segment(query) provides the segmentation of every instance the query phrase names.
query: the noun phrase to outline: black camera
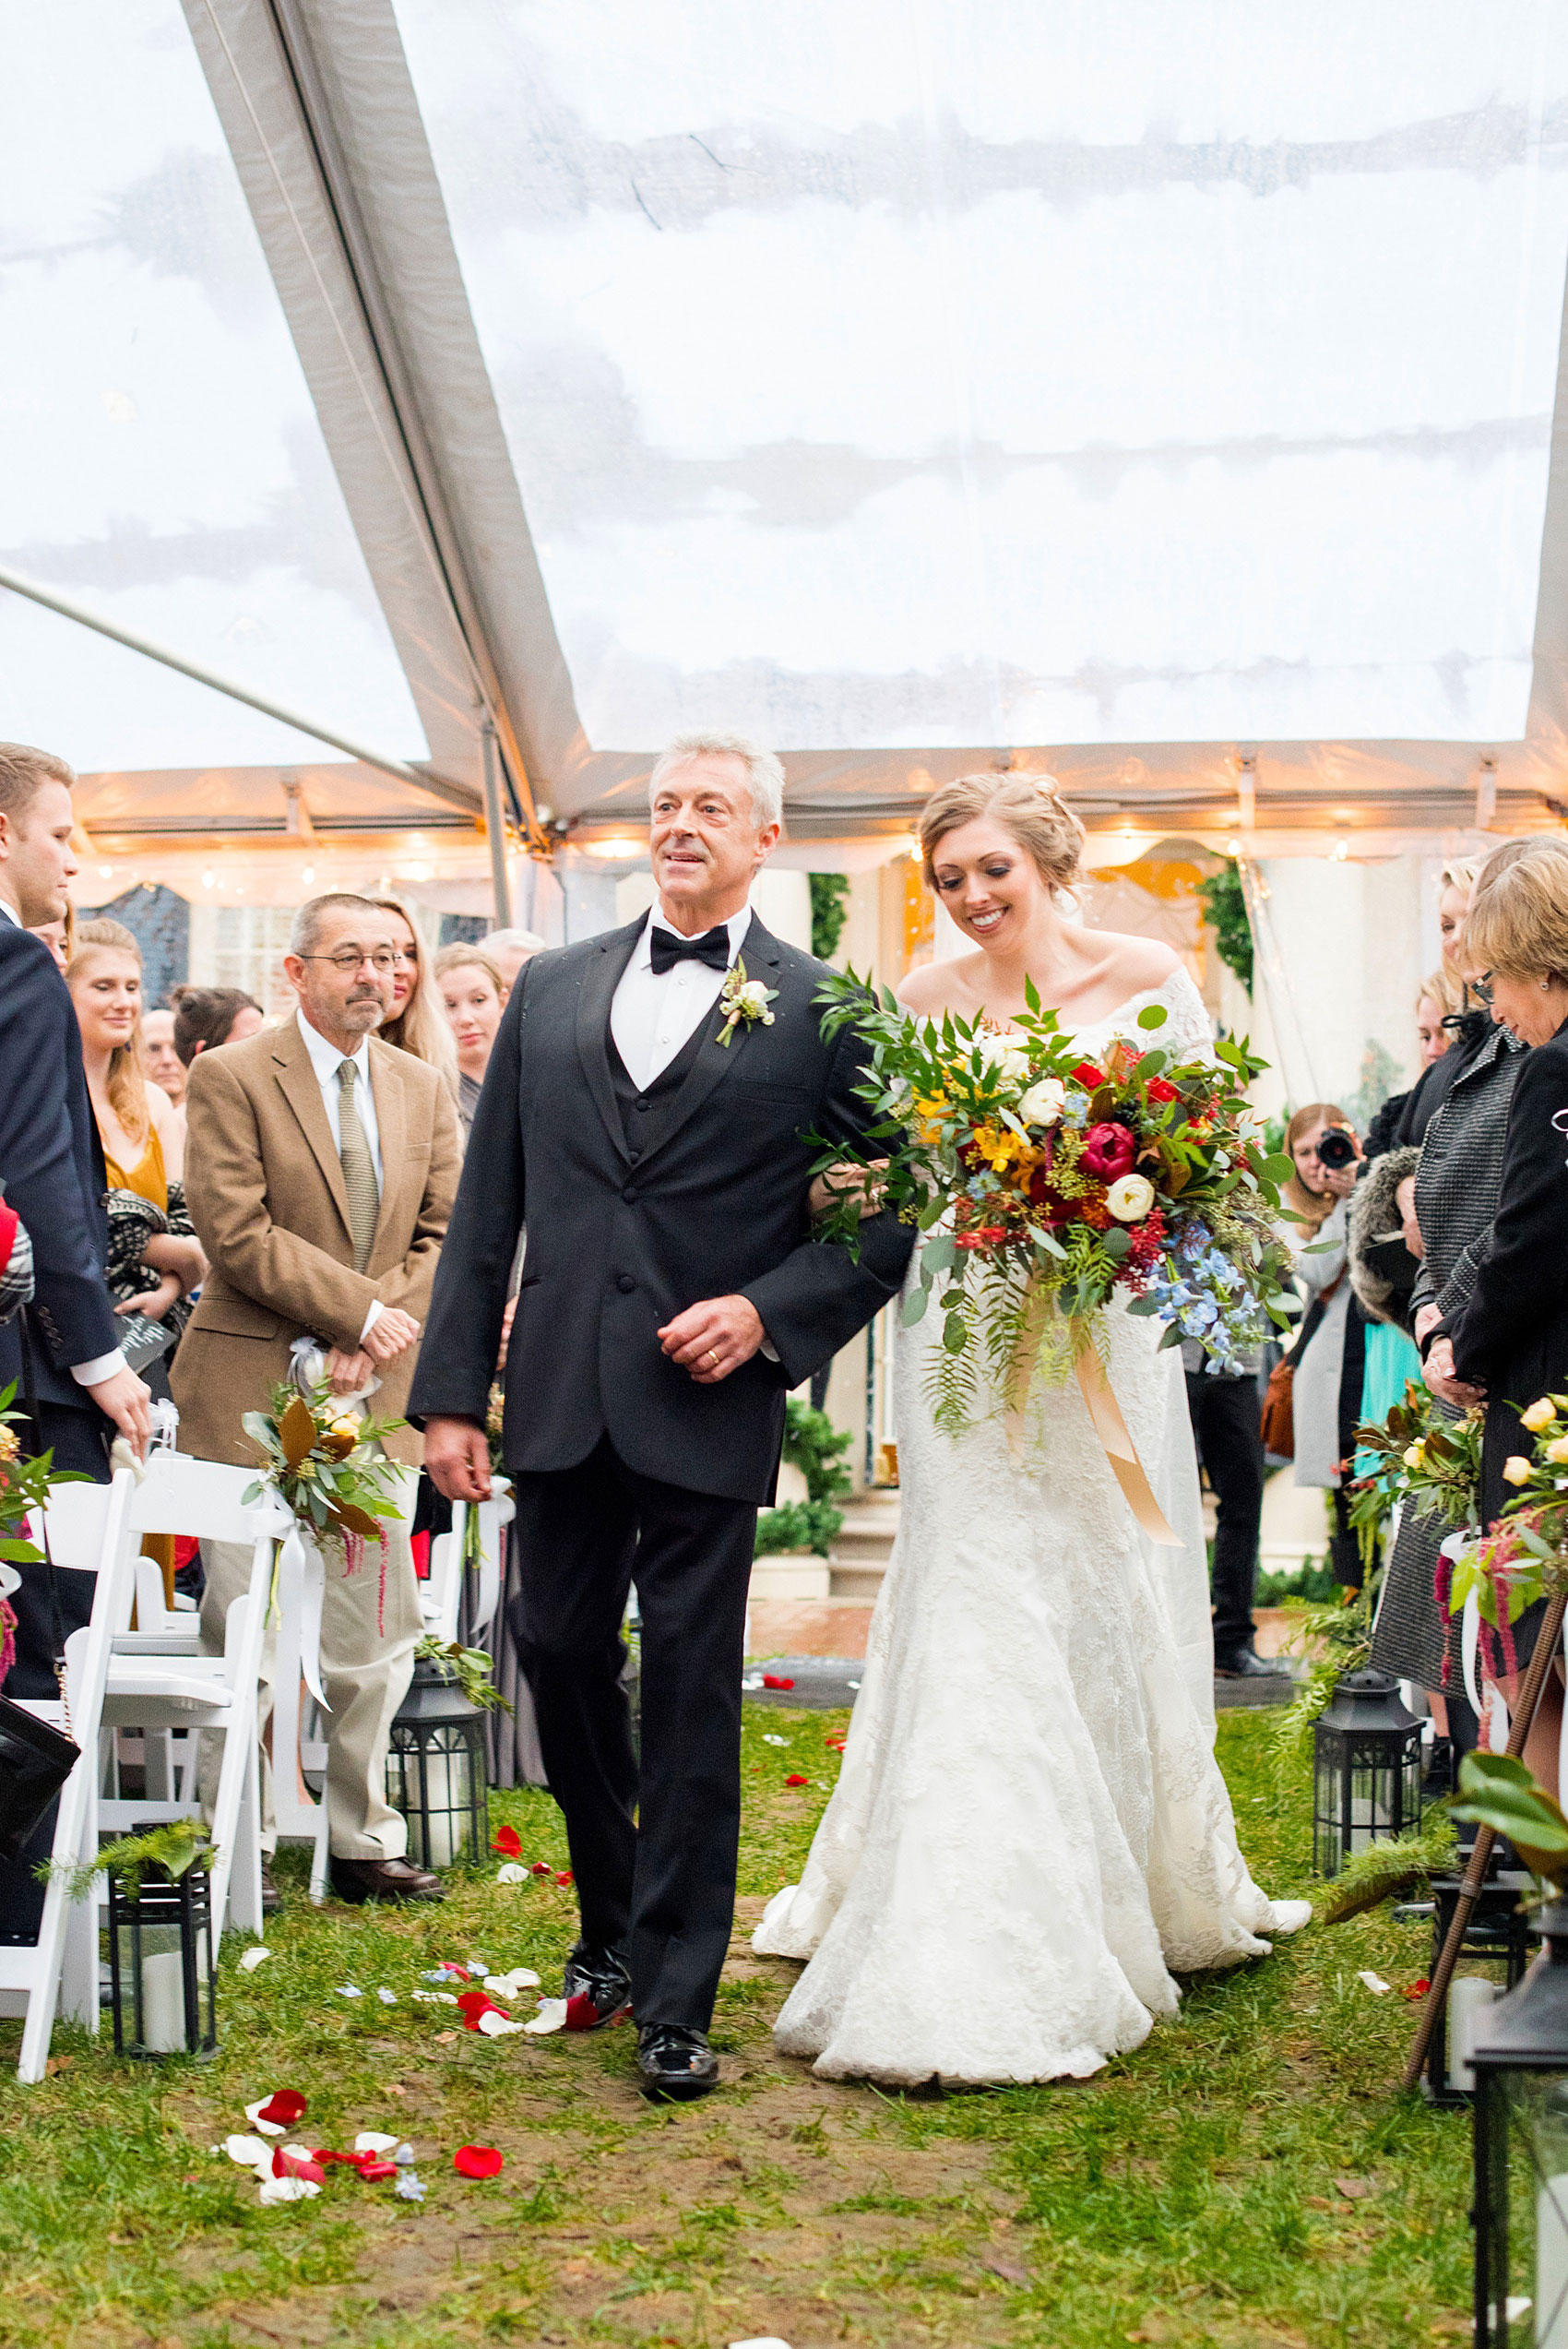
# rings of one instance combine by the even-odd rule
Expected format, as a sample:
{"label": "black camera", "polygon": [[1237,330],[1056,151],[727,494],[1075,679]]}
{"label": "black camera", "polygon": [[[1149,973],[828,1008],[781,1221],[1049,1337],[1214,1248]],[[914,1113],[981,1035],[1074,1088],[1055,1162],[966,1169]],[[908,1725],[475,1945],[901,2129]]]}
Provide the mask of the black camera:
{"label": "black camera", "polygon": [[1355,1163],[1356,1154],[1354,1137],[1344,1127],[1327,1127],[1315,1143],[1315,1152],[1321,1164],[1326,1169],[1337,1171]]}

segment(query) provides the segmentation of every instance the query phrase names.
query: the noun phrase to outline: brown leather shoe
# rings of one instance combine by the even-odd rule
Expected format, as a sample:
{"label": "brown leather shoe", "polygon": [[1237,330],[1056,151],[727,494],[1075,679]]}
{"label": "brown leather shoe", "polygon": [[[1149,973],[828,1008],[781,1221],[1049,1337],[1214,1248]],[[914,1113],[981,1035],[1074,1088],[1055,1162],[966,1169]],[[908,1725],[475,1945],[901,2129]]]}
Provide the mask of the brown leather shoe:
{"label": "brown leather shoe", "polygon": [[405,1858],[368,1860],[334,1857],[330,1861],[331,1888],[338,1898],[355,1905],[371,1900],[395,1902],[444,1901],[446,1892],[438,1877],[422,1869]]}

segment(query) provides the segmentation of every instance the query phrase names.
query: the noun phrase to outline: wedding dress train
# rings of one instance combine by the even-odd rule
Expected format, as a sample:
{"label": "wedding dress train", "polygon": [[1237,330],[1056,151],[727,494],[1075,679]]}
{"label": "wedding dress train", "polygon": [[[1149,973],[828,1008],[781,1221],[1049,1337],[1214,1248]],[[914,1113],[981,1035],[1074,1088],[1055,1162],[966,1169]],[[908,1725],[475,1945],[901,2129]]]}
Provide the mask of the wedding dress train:
{"label": "wedding dress train", "polygon": [[[753,1941],[758,1952],[809,1959],[776,2024],[776,2043],[827,2077],[867,2077],[893,2084],[1027,2081],[1090,2074],[1178,2006],[1171,1972],[1224,1966],[1269,1950],[1266,1938],[1304,1925],[1309,1903],[1271,1903],[1248,1876],[1213,1749],[1212,1652],[1201,1506],[1179,1350],[1158,1351],[1159,1325],[1114,1311],[1107,1315],[1107,1374],[1161,1506],[1183,1549],[1157,1548],[1138,1533],[1074,1382],[1036,1392],[1023,1441],[1010,1442],[1000,1407],[956,1440],[935,1429],[925,1378],[942,1323],[934,1312],[896,1338],[901,1528],[878,1602],[840,1777],[800,1882],[773,1898]],[[1091,1054],[1158,1000],[1171,1015],[1158,1042],[1191,1053],[1210,1034],[1197,990],[1181,972],[1077,1034]]]}

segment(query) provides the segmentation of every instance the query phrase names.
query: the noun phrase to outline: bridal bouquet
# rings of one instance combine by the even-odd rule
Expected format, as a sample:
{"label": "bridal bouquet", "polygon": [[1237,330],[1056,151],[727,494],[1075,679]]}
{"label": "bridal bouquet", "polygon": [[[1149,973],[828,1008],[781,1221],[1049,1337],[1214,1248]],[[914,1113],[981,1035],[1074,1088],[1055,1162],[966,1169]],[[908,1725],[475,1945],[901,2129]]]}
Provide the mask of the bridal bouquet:
{"label": "bridal bouquet", "polygon": [[1119,1296],[1131,1313],[1165,1318],[1164,1345],[1194,1337],[1228,1369],[1287,1318],[1278,1301],[1289,1282],[1289,1254],[1279,1234],[1280,1190],[1291,1163],[1260,1148],[1242,1090],[1265,1065],[1241,1045],[1221,1041],[1213,1059],[1183,1058],[1156,1042],[1168,1012],[1152,1003],[1135,1016],[1147,1042],[1116,1041],[1090,1062],[1027,984],[1027,1014],[1006,1033],[984,1021],[914,1019],[887,995],[881,1008],[851,972],[824,985],[826,1033],[855,1020],[873,1049],[863,1093],[879,1115],[863,1153],[828,1148],[817,1166],[837,1194],[825,1234],[850,1245],[867,1201],[888,1208],[928,1234],[903,1315],[918,1322],[934,1297],[944,1318],[933,1401],[938,1423],[956,1434],[971,1422],[987,1377],[1017,1406],[1039,1362],[1055,1378],[1089,1352],[1095,1316]]}

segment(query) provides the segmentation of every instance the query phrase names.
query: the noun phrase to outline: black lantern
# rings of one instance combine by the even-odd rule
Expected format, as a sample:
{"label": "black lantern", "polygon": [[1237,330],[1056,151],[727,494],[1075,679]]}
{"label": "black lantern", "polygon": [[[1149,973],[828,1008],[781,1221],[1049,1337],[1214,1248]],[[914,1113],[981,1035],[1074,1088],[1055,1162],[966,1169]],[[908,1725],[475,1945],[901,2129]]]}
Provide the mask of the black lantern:
{"label": "black lantern", "polygon": [[1378,1841],[1394,1839],[1420,1824],[1421,1811],[1421,1724],[1400,1699],[1396,1677],[1370,1667],[1352,1672],[1340,1681],[1314,1732],[1314,1867],[1324,1878],[1336,1876],[1350,1857]]}
{"label": "black lantern", "polygon": [[216,2051],[215,1968],[212,1950],[209,1877],[203,1866],[192,1864],[174,1878],[150,1862],[139,1876],[108,1871],[109,1950],[115,2052],[137,2059],[156,2060],[175,2053],[209,2059]]}
{"label": "black lantern", "polygon": [[426,1869],[438,1870],[461,1861],[479,1866],[488,1856],[489,1840],[485,1726],[481,1713],[431,1661],[418,1659],[408,1694],[392,1724],[387,1766],[387,1801],[407,1818],[410,1858]]}
{"label": "black lantern", "polygon": [[[1494,2001],[1519,1983],[1527,1968],[1532,1924],[1525,1901],[1533,1882],[1526,1871],[1492,1867],[1475,1899],[1456,1967],[1432,2032],[1421,2083],[1423,2097],[1433,2105],[1455,2107],[1471,2103],[1475,2079],[1467,2057],[1470,2043],[1489,2027],[1487,2011]],[[1432,1924],[1432,1956],[1429,1972],[1434,1976],[1461,1891],[1462,1878],[1455,1875],[1433,1878],[1431,1902],[1396,1910],[1396,1917],[1411,1918],[1431,1914]]]}
{"label": "black lantern", "polygon": [[1472,2038],[1469,2061],[1475,2075],[1474,2120],[1475,2345],[1482,2349],[1562,2349],[1568,2341],[1568,1902],[1554,1900],[1536,1920],[1546,1947],[1515,1989],[1487,2010]]}

